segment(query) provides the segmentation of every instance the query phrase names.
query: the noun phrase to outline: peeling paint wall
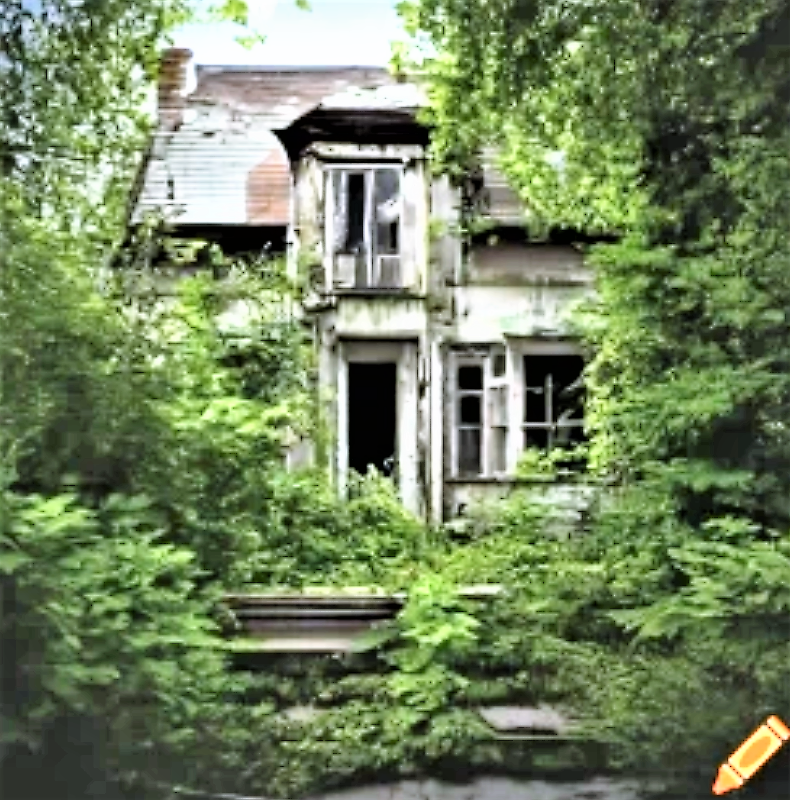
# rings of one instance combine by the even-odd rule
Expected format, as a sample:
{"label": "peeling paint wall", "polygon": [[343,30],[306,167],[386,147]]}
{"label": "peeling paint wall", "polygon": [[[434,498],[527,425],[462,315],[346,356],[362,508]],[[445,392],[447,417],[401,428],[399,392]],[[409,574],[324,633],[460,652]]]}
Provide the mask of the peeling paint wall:
{"label": "peeling paint wall", "polygon": [[337,334],[350,337],[355,336],[361,338],[415,338],[425,331],[426,321],[425,302],[421,299],[390,297],[347,297],[338,298],[334,322]]}
{"label": "peeling paint wall", "polygon": [[516,286],[543,283],[577,285],[589,285],[591,278],[590,271],[584,265],[582,252],[572,247],[541,244],[516,243],[504,241],[473,248],[469,257],[468,281],[469,285]]}
{"label": "peeling paint wall", "polygon": [[570,316],[574,307],[587,295],[584,288],[569,286],[516,286],[468,286],[454,290],[455,312],[454,328],[456,340],[460,342],[492,342],[501,340],[505,336],[524,336],[567,335],[572,332]]}

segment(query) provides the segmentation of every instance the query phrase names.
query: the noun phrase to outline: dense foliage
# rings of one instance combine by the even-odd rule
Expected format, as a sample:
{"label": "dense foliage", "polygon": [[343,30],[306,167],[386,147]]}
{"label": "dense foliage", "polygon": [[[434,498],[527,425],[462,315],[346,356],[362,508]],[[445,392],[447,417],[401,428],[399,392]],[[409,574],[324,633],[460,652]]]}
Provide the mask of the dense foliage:
{"label": "dense foliage", "polygon": [[[192,10],[179,0],[87,3],[10,0],[0,8],[0,89],[3,99],[0,133],[0,632],[2,679],[0,735],[3,795],[18,798],[107,796],[128,780],[139,786],[195,780],[232,769],[253,729],[239,698],[244,685],[228,671],[216,613],[217,592],[253,571],[250,554],[259,551],[251,495],[281,463],[282,419],[298,432],[304,394],[301,334],[292,321],[276,318],[262,299],[276,294],[282,307],[280,267],[251,270],[253,284],[234,288],[263,307],[242,336],[223,336],[215,319],[216,292],[198,278],[172,307],[150,302],[138,275],[117,282],[111,273],[124,240],[129,191],[151,126],[145,109],[165,35]],[[268,389],[251,401],[246,376],[228,366],[242,350]],[[125,266],[142,261],[132,244],[120,260]],[[219,11],[239,20],[243,10],[236,3]]]}
{"label": "dense foliage", "polygon": [[[749,3],[695,0],[556,2],[421,0],[401,5],[417,44],[412,54],[431,78],[436,163],[458,175],[473,162],[480,147],[493,141],[502,148],[503,164],[527,205],[527,224],[536,235],[556,226],[617,237],[617,242],[593,247],[589,261],[596,267],[597,297],[582,320],[597,354],[589,370],[593,466],[612,484],[583,543],[565,543],[550,564],[532,609],[560,629],[563,646],[591,646],[612,677],[595,690],[635,769],[670,759],[679,773],[713,761],[740,728],[769,710],[790,712],[787,688],[788,597],[790,517],[788,475],[788,283],[790,248],[786,230],[790,159],[790,41],[790,6],[782,0]],[[571,661],[583,674],[585,657],[580,651]]]}
{"label": "dense foliage", "polygon": [[[141,108],[163,35],[190,12],[180,0],[86,3],[11,1],[0,10],[2,115],[0,131],[0,522],[1,760],[10,797],[110,797],[120,786],[170,797],[169,785],[291,797],[365,778],[499,768],[535,775],[545,767],[565,772],[588,763],[586,744],[541,754],[537,744],[498,741],[473,710],[483,702],[549,702],[578,716],[587,740],[607,743],[609,763],[628,771],[676,777],[705,793],[715,764],[767,713],[790,713],[788,441],[787,294],[789,173],[787,3],[708,1],[421,0],[407,12],[437,50],[430,64],[437,162],[459,174],[494,130],[509,171],[528,204],[534,229],[555,225],[620,233],[620,242],[595,249],[599,293],[586,323],[598,356],[591,370],[593,465],[610,478],[582,537],[556,536],[553,516],[527,492],[477,513],[465,529],[427,530],[400,507],[388,482],[373,474],[360,479],[348,503],[339,503],[320,471],[284,472],[283,447],[316,419],[304,333],[287,314],[289,286],[277,262],[229,263],[205,244],[167,241],[154,224],[124,243],[127,192],[147,130]],[[349,658],[253,660],[254,679],[229,671],[217,600],[224,589],[296,587],[317,583],[408,588],[405,610]],[[162,288],[171,278],[150,261],[151,252],[167,252],[169,267],[210,265],[163,303]],[[464,601],[458,585],[503,584],[495,599]],[[225,0],[223,14],[243,22],[248,3]],[[306,704],[318,716],[289,719],[283,711]]]}

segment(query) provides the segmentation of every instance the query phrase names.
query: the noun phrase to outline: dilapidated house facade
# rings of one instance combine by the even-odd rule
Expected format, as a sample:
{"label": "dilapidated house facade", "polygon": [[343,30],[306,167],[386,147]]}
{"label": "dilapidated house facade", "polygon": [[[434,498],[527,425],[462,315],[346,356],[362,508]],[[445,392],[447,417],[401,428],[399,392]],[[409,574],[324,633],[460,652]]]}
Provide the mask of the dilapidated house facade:
{"label": "dilapidated house facade", "polygon": [[351,471],[365,472],[370,465],[394,477],[404,505],[434,522],[453,518],[478,496],[507,493],[514,482],[517,462],[526,446],[542,450],[583,439],[582,355],[568,325],[568,310],[591,289],[581,252],[569,235],[531,239],[517,198],[494,167],[491,153],[482,153],[479,175],[469,182],[488,225],[485,234],[462,236],[460,222],[471,192],[432,172],[428,151],[431,133],[418,118],[423,96],[418,85],[399,81],[381,68],[299,68],[197,67],[194,90],[184,93],[190,53],[174,49],[166,54],[160,91],[160,123],[142,179],[136,213],[162,208],[185,234],[214,238],[229,252],[259,248],[284,251],[307,285],[302,312],[313,333],[318,353],[319,381],[332,439],[331,470],[340,492],[345,491]]}

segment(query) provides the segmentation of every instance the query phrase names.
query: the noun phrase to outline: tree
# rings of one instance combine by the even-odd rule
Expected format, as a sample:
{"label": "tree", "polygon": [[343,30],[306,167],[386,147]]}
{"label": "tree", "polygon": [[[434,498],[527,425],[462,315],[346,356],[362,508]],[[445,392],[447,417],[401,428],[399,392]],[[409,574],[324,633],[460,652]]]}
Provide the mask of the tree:
{"label": "tree", "polygon": [[[738,725],[731,709],[787,707],[786,676],[779,665],[788,652],[775,631],[786,631],[787,598],[780,585],[790,574],[787,546],[790,523],[789,355],[790,253],[786,214],[790,192],[790,7],[785,0],[760,0],[747,6],[732,0],[541,0],[421,0],[401,5],[419,48],[420,67],[429,75],[439,165],[451,171],[473,159],[479,146],[494,139],[503,147],[503,164],[528,207],[526,222],[533,230],[550,224],[617,236],[617,242],[591,248],[598,298],[583,321],[597,354],[589,371],[593,464],[612,485],[606,509],[597,515],[587,558],[598,560],[610,578],[606,590],[583,590],[586,627],[608,649],[612,630],[595,626],[611,611],[652,665],[639,679],[615,647],[612,662],[624,677],[617,686],[634,744],[648,726],[637,705],[661,697],[663,670],[687,671],[687,692],[663,713],[711,752],[717,744],[702,731],[716,714],[722,730]],[[731,707],[712,701],[704,715],[694,701],[691,677],[716,675]],[[659,761],[666,732],[643,738]]]}
{"label": "tree", "polygon": [[[124,241],[127,195],[152,125],[144,109],[167,34],[194,10],[187,0],[81,3],[64,0],[9,0],[0,7],[0,94],[0,398],[0,644],[2,648],[1,758],[14,796],[42,796],[61,780],[79,797],[91,790],[103,797],[121,778],[142,781],[185,777],[200,763],[220,781],[219,767],[239,751],[217,747],[217,736],[239,744],[247,723],[234,724],[239,684],[228,674],[214,614],[219,587],[241,574],[252,545],[236,508],[226,510],[222,542],[206,542],[207,524],[190,490],[179,470],[202,454],[207,483],[245,471],[245,456],[269,463],[277,447],[273,421],[281,395],[266,398],[270,427],[263,432],[259,413],[253,426],[236,381],[213,359],[218,350],[216,335],[177,345],[156,337],[155,316],[140,320],[138,297],[113,297],[102,291]],[[218,12],[244,22],[247,4],[225,0]],[[287,337],[265,366],[286,365]],[[54,767],[66,755],[79,767],[66,776]],[[236,416],[203,417],[224,403]],[[175,529],[176,512],[192,524]],[[207,425],[218,441],[204,442]]]}

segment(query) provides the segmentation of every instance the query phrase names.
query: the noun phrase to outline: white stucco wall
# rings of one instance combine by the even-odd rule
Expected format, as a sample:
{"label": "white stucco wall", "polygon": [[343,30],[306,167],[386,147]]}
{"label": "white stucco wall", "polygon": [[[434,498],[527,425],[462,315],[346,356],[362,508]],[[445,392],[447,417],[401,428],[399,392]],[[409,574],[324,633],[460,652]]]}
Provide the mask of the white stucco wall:
{"label": "white stucco wall", "polygon": [[464,286],[454,290],[455,310],[455,333],[458,341],[479,342],[498,342],[504,335],[525,336],[548,334],[560,335],[570,333],[569,314],[573,306],[586,295],[587,287],[569,286]]}

